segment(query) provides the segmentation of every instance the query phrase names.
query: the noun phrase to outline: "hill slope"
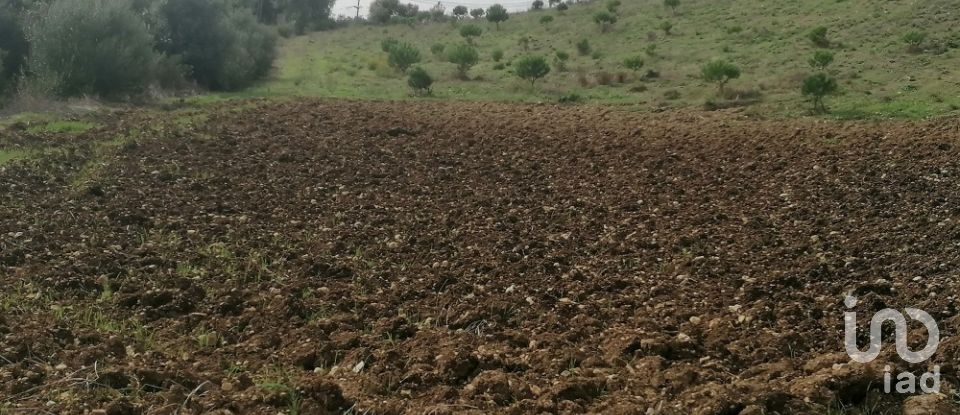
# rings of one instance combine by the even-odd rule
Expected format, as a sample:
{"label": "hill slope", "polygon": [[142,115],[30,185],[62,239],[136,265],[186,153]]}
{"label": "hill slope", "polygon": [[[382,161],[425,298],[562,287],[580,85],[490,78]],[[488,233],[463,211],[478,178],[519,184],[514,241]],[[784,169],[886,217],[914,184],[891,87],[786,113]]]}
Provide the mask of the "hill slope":
{"label": "hill slope", "polygon": [[[454,66],[429,52],[434,43],[450,45],[462,42],[458,23],[436,23],[415,26],[359,26],[286,40],[274,79],[248,92],[258,95],[299,95],[398,99],[410,98],[405,77],[389,69],[379,43],[386,38],[394,38],[418,45],[424,58],[423,66],[437,79],[433,94],[440,99],[550,101],[574,92],[593,102],[638,104],[646,108],[698,106],[716,98],[717,87],[700,79],[701,65],[718,57],[742,67],[743,75],[729,85],[743,96],[761,95],[760,102],[750,106],[748,111],[764,114],[794,115],[806,113],[811,105],[798,93],[802,78],[813,72],[807,62],[817,47],[806,37],[812,27],[827,26],[836,60],[829,70],[839,81],[842,94],[827,100],[836,115],[847,117],[903,116],[918,117],[956,112],[960,104],[960,78],[952,72],[960,63],[960,33],[956,27],[958,12],[951,0],[905,1],[845,0],[685,0],[675,15],[658,0],[625,2],[618,9],[619,20],[608,33],[601,33],[591,16],[607,6],[601,2],[574,4],[563,14],[554,9],[515,14],[497,30],[488,21],[472,21],[485,29],[476,42],[482,61],[470,71],[471,81],[456,80]],[[553,62],[556,50],[571,54],[565,72],[555,69],[534,89],[511,73],[509,65],[498,71],[491,56],[496,49],[505,51],[504,64],[526,54],[547,56]],[[902,37],[911,30],[927,33],[922,52],[909,53]],[[646,65],[637,73],[622,67],[624,58],[642,55]],[[588,38],[594,52],[587,55],[579,54],[575,44]],[[674,24],[669,36],[658,28],[664,20]],[[656,79],[643,76],[649,69],[660,73]],[[531,38],[526,51],[519,40],[525,36]],[[552,23],[539,22],[545,14],[555,17]],[[601,85],[608,74],[611,85]]]}

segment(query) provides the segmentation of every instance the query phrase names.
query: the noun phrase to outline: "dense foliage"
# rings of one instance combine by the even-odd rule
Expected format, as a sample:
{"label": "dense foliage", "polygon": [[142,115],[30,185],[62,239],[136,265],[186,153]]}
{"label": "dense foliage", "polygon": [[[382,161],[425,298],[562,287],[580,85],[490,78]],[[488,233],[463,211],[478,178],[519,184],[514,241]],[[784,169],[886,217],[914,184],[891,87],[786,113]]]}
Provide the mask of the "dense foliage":
{"label": "dense foliage", "polygon": [[11,94],[16,84],[23,84],[29,92],[67,96],[95,95],[110,98],[120,98],[140,94],[153,89],[181,89],[193,84],[213,90],[233,90],[245,87],[268,74],[276,57],[277,33],[288,35],[331,27],[329,16],[332,0],[13,0],[0,2],[0,94]]}
{"label": "dense foliage", "polygon": [[151,84],[160,53],[153,49],[153,39],[143,21],[135,14],[128,0],[62,0],[52,4],[46,12],[28,31],[32,49],[29,60],[29,69],[36,78],[42,80],[52,93],[63,96],[97,95],[110,96],[141,92]]}

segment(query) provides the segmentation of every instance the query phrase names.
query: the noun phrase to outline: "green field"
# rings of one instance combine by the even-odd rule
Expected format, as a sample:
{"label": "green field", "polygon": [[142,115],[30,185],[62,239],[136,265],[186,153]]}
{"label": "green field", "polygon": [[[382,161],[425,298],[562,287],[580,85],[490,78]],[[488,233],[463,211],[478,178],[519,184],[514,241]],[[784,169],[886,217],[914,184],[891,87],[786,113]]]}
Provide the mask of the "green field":
{"label": "green field", "polygon": [[[482,27],[485,32],[475,41],[482,59],[469,73],[471,80],[457,80],[453,65],[429,51],[435,42],[450,45],[462,42],[457,21],[422,25],[356,26],[284,40],[276,71],[269,80],[236,96],[313,96],[379,99],[413,99],[404,76],[390,68],[379,42],[391,37],[417,45],[423,57],[422,66],[436,78],[433,99],[555,102],[562,96],[573,93],[592,103],[628,104],[650,109],[703,106],[708,100],[719,102],[717,87],[700,79],[701,65],[718,57],[742,67],[743,75],[729,85],[735,96],[760,96],[745,107],[748,112],[761,115],[792,116],[810,113],[810,104],[798,91],[803,78],[814,72],[806,62],[817,48],[806,36],[812,27],[826,26],[836,60],[828,70],[839,81],[841,94],[827,99],[833,115],[844,118],[923,117],[957,113],[960,106],[960,78],[953,73],[960,64],[960,33],[956,24],[956,3],[950,0],[904,1],[855,0],[684,0],[676,15],[659,0],[627,1],[618,10],[619,20],[608,33],[602,33],[591,17],[607,5],[603,1],[575,4],[563,13],[553,9],[513,14],[497,31],[491,22],[467,20]],[[556,50],[571,54],[565,71],[554,70],[534,88],[513,74],[508,62],[527,54],[546,56],[553,65]],[[910,52],[902,38],[909,31],[922,31],[928,36],[921,51]],[[630,56],[642,56],[646,65],[637,73],[623,67],[622,61]],[[589,40],[593,50],[588,56],[579,54],[575,45],[584,38]],[[491,55],[497,49],[503,50],[505,68],[497,70]],[[658,28],[666,20],[674,24],[670,35]],[[644,77],[648,70],[659,72],[659,78]],[[545,14],[555,17],[551,23],[540,23]],[[519,39],[530,37],[526,50]],[[604,76],[613,81],[604,86]]]}

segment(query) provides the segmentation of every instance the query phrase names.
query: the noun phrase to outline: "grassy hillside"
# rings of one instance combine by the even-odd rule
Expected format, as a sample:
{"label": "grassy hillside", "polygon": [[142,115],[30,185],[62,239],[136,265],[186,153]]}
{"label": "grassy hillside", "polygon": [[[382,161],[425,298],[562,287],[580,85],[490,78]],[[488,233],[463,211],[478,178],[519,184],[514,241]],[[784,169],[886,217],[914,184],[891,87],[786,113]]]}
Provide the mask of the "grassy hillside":
{"label": "grassy hillside", "polygon": [[[563,14],[554,9],[511,15],[498,32],[488,21],[476,21],[485,31],[476,41],[482,61],[470,71],[471,81],[456,80],[454,66],[429,52],[434,43],[454,44],[462,42],[458,23],[439,23],[417,26],[360,26],[285,40],[276,75],[270,81],[247,92],[254,95],[298,95],[396,99],[411,99],[405,77],[389,68],[379,42],[389,37],[417,44],[424,58],[423,66],[437,79],[433,92],[436,99],[554,101],[566,94],[577,93],[590,102],[637,104],[646,108],[700,106],[717,96],[717,87],[700,79],[701,66],[713,58],[723,58],[740,66],[744,74],[729,85],[743,96],[760,95],[760,101],[748,107],[748,111],[764,114],[795,115],[809,112],[810,104],[798,93],[802,78],[813,72],[807,62],[817,48],[806,36],[813,26],[827,26],[836,60],[828,70],[839,80],[841,95],[827,99],[833,114],[843,117],[927,116],[955,113],[960,106],[960,77],[954,72],[960,65],[958,14],[953,0],[683,0],[676,16],[658,0],[626,1],[618,9],[619,20],[608,33],[602,33],[591,17],[607,5],[601,1],[573,5]],[[505,51],[504,63],[526,54],[546,55],[552,63],[556,50],[570,53],[567,72],[554,70],[534,88],[513,75],[509,66],[497,71],[491,55],[497,48]],[[927,33],[922,52],[910,52],[902,39],[910,30]],[[642,56],[646,65],[636,73],[623,67],[625,57]],[[576,42],[587,38],[596,53],[578,55]],[[672,34],[666,35],[659,27],[666,20],[673,24]],[[643,78],[648,69],[659,72],[659,78]],[[605,72],[614,82],[610,85],[600,85]],[[520,42],[524,36],[531,38],[526,52]],[[539,22],[544,15],[555,16],[552,23]]]}

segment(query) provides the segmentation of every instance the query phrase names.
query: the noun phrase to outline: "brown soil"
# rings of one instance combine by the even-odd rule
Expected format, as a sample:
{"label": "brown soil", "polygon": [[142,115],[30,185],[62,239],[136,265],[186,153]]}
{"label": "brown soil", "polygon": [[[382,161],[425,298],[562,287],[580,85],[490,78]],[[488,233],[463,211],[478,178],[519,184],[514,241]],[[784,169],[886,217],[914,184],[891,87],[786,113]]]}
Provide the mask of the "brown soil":
{"label": "brown soil", "polygon": [[850,123],[746,120],[733,113],[634,113],[614,108],[458,103],[385,103],[305,100],[293,102],[252,102],[209,110],[209,119],[186,127],[169,115],[138,111],[105,116],[100,127],[78,137],[38,136],[13,128],[1,132],[0,147],[45,146],[44,155],[0,167],[0,411],[125,414],[432,413],[808,414],[839,408],[870,408],[899,413],[905,397],[881,394],[882,366],[921,371],[929,365],[905,365],[889,347],[870,365],[852,364],[843,349],[843,294],[857,293],[863,317],[884,307],[925,309],[939,321],[942,342],[932,362],[941,366],[945,393],[950,396],[960,377],[956,278],[960,269],[960,124],[956,119],[918,123]]}

